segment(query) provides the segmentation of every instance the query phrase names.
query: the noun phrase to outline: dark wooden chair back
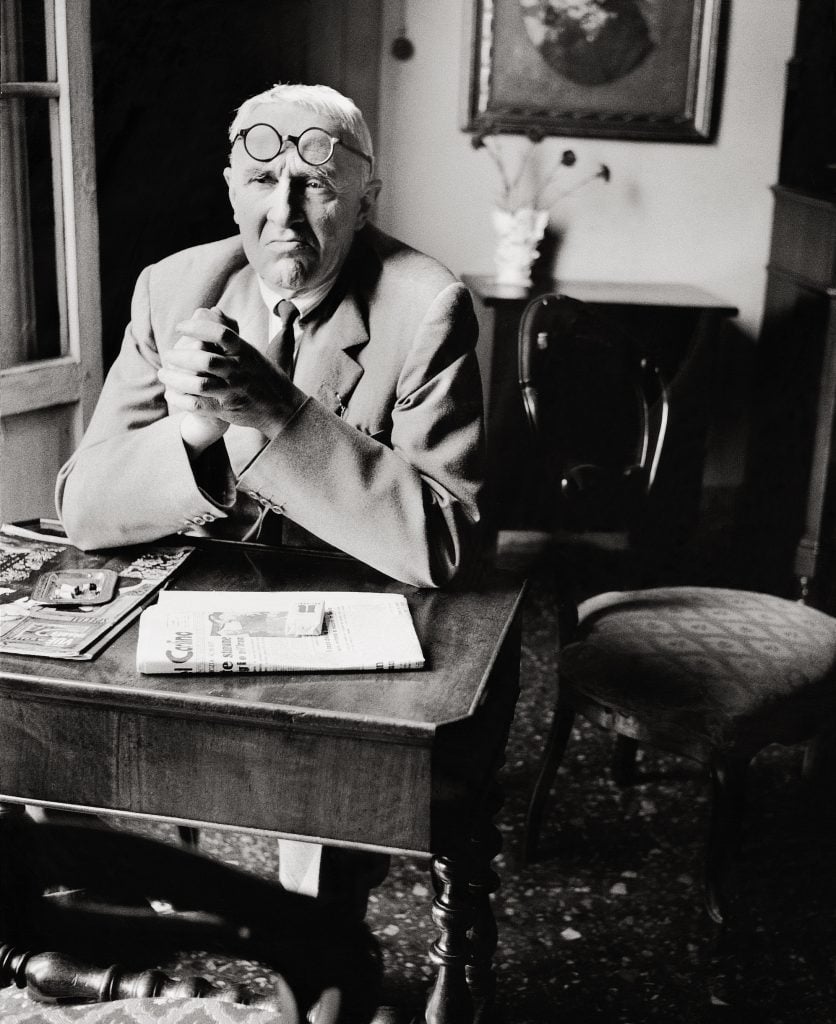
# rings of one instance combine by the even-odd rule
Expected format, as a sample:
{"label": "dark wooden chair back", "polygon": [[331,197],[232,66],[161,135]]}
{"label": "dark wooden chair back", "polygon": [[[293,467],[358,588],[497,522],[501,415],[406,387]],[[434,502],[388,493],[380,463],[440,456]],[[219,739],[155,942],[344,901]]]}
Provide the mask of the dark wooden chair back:
{"label": "dark wooden chair back", "polygon": [[664,445],[668,416],[668,391],[660,372],[638,353],[636,347],[617,327],[576,299],[552,293],[530,301],[520,323],[518,355],[519,383],[527,417],[549,490],[559,504],[554,510],[555,522],[564,529],[594,531],[632,529],[637,523],[656,475]]}
{"label": "dark wooden chair back", "polygon": [[[221,994],[202,978],[176,982],[152,967],[180,950],[200,950],[264,964],[281,976],[285,1015],[303,1020],[324,992],[337,992],[338,1013],[327,1017],[343,1024],[364,1024],[374,1016],[382,970],[379,946],[364,922],[340,914],[314,898],[285,891],[280,885],[192,851],[127,832],[75,825],[36,823],[23,814],[0,813],[0,987],[14,982],[42,1001],[100,1001],[171,994],[200,997]],[[152,909],[148,899],[169,903],[171,911],[160,914]],[[73,899],[45,893],[58,887],[77,892]],[[240,1001],[251,1002],[252,993],[240,991]]]}

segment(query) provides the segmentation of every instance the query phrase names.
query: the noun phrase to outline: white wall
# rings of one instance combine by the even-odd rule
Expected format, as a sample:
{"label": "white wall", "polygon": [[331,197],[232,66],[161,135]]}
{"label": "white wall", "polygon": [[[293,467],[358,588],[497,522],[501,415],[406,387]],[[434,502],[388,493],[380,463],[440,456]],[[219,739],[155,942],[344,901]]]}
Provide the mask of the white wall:
{"label": "white wall", "polygon": [[[707,145],[550,138],[542,144],[556,154],[568,144],[578,153],[580,169],[605,161],[612,170],[612,181],[582,190],[554,208],[554,223],[566,229],[555,267],[559,277],[604,280],[687,282],[705,287],[740,308],[740,327],[752,337],[756,336],[762,311],[772,207],[770,188],[777,176],[786,64],[792,48],[798,0],[733,0],[720,127],[715,143]],[[376,217],[381,227],[440,258],[455,272],[491,272],[493,238],[488,216],[498,179],[486,152],[472,149],[469,135],[460,130],[460,92],[466,79],[465,14],[472,0],[385,0],[381,77],[379,163],[384,185]],[[402,7],[416,54],[409,62],[399,62],[390,55],[391,42],[399,33]]]}

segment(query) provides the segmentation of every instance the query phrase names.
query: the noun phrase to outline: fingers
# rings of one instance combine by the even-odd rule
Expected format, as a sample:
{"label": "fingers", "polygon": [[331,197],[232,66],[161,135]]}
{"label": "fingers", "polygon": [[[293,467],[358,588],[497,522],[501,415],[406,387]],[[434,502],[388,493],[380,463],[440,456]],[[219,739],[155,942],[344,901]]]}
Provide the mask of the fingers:
{"label": "fingers", "polygon": [[210,396],[198,395],[184,393],[167,387],[165,397],[170,407],[175,410],[190,413],[205,413],[211,416],[217,416],[221,411],[220,401]]}
{"label": "fingers", "polygon": [[198,372],[188,367],[183,367],[169,362],[161,368],[157,374],[159,380],[167,387],[185,394],[200,395],[211,395],[224,390],[227,386],[226,382],[222,376]]}
{"label": "fingers", "polygon": [[227,372],[231,357],[217,352],[215,348],[193,338],[180,338],[173,348],[162,354],[163,366],[172,367],[199,374],[220,376]]}
{"label": "fingers", "polygon": [[[163,367],[189,372],[195,375],[226,376],[231,372],[228,363],[230,357],[234,358],[242,343],[237,334],[237,323],[225,315],[217,307],[197,309],[188,320],[178,323],[174,329],[181,335],[172,347],[162,355]],[[161,372],[158,376],[162,382],[183,391],[205,390],[206,385],[190,385],[184,378],[168,377]]]}
{"label": "fingers", "polygon": [[[218,309],[198,308],[189,318],[175,325],[175,330],[179,336],[172,346],[161,353],[162,365],[157,375],[165,390],[165,397],[171,409],[264,430],[275,420],[288,384],[288,378],[257,349],[239,336],[237,324]],[[220,427],[216,425],[207,432],[205,424],[199,422],[186,440],[197,448],[209,437],[215,438]]]}
{"label": "fingers", "polygon": [[199,320],[209,323],[219,325],[235,334],[238,334],[238,325],[236,321],[222,312],[217,305],[209,308],[201,307],[197,308],[189,320]]}
{"label": "fingers", "polygon": [[190,318],[175,325],[175,330],[181,337],[174,347],[180,347],[182,343],[190,343],[194,341],[214,347],[216,351],[229,354],[235,354],[242,343],[237,333],[237,324],[217,310],[198,309]]}
{"label": "fingers", "polygon": [[218,306],[214,306],[209,308],[199,307],[192,316],[219,323],[238,334],[238,328],[237,321],[229,317],[220,310]]}

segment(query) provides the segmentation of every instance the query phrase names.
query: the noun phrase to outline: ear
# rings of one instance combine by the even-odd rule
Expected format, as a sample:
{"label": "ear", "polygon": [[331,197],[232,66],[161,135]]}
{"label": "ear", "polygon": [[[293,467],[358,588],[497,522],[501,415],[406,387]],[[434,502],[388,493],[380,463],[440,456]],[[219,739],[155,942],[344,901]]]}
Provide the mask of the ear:
{"label": "ear", "polygon": [[236,192],[234,184],[232,182],[232,171],[229,166],[223,169],[223,176],[227,186],[229,200],[233,210],[233,218],[236,225],[238,222],[237,214],[235,213],[236,201]]}
{"label": "ear", "polygon": [[382,186],[382,181],[378,179],[371,179],[365,187],[364,191],[360,198],[360,202],[355,224],[355,231],[359,230],[367,223],[372,212],[379,193]]}

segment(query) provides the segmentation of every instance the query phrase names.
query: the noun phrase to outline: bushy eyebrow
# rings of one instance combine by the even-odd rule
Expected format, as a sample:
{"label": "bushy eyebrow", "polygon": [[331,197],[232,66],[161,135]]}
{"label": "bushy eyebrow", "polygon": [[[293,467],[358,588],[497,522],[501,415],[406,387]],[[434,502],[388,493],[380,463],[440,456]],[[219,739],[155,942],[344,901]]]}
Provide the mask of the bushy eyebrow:
{"label": "bushy eyebrow", "polygon": [[312,166],[299,167],[297,171],[291,172],[291,176],[295,178],[314,178],[321,181],[334,190],[339,190],[341,187],[333,174],[326,169],[324,164],[316,167]]}
{"label": "bushy eyebrow", "polygon": [[[300,160],[296,160],[290,172],[292,177],[315,177],[332,184],[336,184],[333,169],[329,168],[328,164],[318,165],[309,165]],[[272,173],[282,173],[287,163],[286,159],[277,165],[273,161],[265,162],[252,160],[241,166],[245,174],[268,171]],[[290,155],[282,153],[277,159]]]}
{"label": "bushy eyebrow", "polygon": [[[335,194],[343,194],[350,189],[351,183],[347,181],[341,183],[334,174],[325,169],[325,165],[315,167],[301,163],[296,168],[290,171],[290,177],[296,181],[302,181],[313,178],[321,182]],[[284,164],[278,168],[271,163],[267,164],[255,161],[242,166],[242,173],[248,179],[256,176],[269,174],[277,178],[284,168]]]}

